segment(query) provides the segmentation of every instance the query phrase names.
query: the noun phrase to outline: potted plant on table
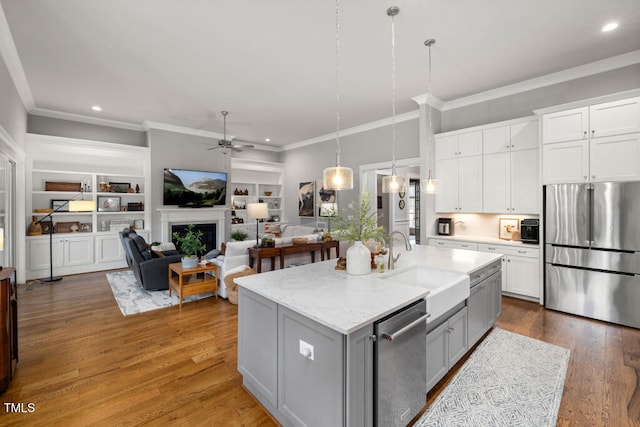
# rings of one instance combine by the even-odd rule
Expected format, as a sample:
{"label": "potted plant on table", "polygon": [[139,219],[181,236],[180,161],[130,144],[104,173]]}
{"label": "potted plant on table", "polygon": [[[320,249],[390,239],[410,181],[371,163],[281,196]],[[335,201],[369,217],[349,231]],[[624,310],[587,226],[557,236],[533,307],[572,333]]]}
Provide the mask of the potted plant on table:
{"label": "potted plant on table", "polygon": [[347,261],[347,273],[356,275],[363,274],[367,274],[371,272],[371,252],[364,244],[365,241],[372,240],[379,240],[384,238],[384,231],[383,227],[377,225],[377,212],[371,209],[371,202],[368,191],[365,189],[362,193],[358,204],[350,203],[345,211],[337,212],[333,219],[334,229],[334,236],[339,240],[346,240],[354,243],[349,248],[346,255]]}
{"label": "potted plant on table", "polygon": [[203,232],[199,230],[193,231],[194,225],[190,223],[184,235],[180,235],[177,231],[173,233],[173,239],[178,242],[180,251],[185,255],[182,258],[182,264],[183,268],[192,268],[197,266],[198,255],[206,250],[206,245],[202,242]]}

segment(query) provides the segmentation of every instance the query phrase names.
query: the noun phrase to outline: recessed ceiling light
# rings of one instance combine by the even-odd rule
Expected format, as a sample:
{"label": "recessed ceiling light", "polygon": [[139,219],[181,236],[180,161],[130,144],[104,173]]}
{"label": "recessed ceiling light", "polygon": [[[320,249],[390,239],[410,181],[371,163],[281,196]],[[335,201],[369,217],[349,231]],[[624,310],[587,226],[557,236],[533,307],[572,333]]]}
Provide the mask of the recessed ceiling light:
{"label": "recessed ceiling light", "polygon": [[272,140],[269,138],[265,138],[266,143],[267,142],[270,142]]}
{"label": "recessed ceiling light", "polygon": [[611,22],[609,23],[608,23],[602,27],[602,32],[608,32],[613,30],[617,28],[619,24],[616,22]]}
{"label": "recessed ceiling light", "polygon": [[102,111],[102,108],[100,106],[96,105],[95,105],[91,107],[92,110],[97,111]]}

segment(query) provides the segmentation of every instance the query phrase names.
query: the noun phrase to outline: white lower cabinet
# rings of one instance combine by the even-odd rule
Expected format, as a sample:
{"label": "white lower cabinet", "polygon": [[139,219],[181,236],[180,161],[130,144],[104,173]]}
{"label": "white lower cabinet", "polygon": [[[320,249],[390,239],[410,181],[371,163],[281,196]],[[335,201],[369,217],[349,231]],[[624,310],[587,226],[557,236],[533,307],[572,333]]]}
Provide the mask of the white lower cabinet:
{"label": "white lower cabinet", "polygon": [[512,247],[504,245],[498,245],[478,244],[478,250],[482,252],[499,253],[504,254],[502,261],[502,274],[503,278],[502,283],[502,290],[510,294],[520,295],[533,298],[540,298],[540,257],[538,248],[516,247]]}
{"label": "white lower cabinet", "polygon": [[[94,262],[94,245],[93,237],[89,236],[85,237],[57,237],[53,236],[51,243],[48,237],[30,240],[28,245],[29,259],[29,271],[42,270],[49,270],[50,266],[50,258],[54,268],[58,267],[63,268],[91,264]],[[38,277],[45,277],[45,274]]]}
{"label": "white lower cabinet", "polygon": [[427,391],[437,384],[468,350],[468,342],[467,309],[468,308],[464,307],[436,327],[427,332],[426,340],[427,358]]}
{"label": "white lower cabinet", "polygon": [[[74,234],[54,234],[51,243],[51,253],[52,263],[55,275],[75,274],[126,267],[125,255],[124,250],[118,234],[114,233],[102,234],[76,233]],[[48,234],[39,236],[27,238],[27,279],[36,279],[46,277],[51,274],[50,261],[50,244]],[[149,243],[150,231],[138,231],[140,235]]]}

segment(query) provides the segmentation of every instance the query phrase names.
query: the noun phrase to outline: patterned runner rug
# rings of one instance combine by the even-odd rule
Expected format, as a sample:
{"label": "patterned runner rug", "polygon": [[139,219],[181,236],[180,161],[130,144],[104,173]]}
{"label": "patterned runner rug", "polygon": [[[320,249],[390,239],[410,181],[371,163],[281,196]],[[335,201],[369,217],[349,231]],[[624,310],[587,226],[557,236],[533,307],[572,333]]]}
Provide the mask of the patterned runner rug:
{"label": "patterned runner rug", "polygon": [[[124,316],[140,313],[167,307],[179,304],[179,299],[174,291],[170,297],[168,290],[158,291],[147,291],[139,286],[132,271],[127,269],[126,271],[111,272],[106,274],[109,283],[117,303]],[[190,296],[183,298],[183,304],[192,301],[213,296],[214,294],[210,292]]]}
{"label": "patterned runner rug", "polygon": [[415,425],[419,427],[438,426],[555,426],[562,395],[570,355],[570,351],[564,348],[500,329],[494,328],[432,404]]}

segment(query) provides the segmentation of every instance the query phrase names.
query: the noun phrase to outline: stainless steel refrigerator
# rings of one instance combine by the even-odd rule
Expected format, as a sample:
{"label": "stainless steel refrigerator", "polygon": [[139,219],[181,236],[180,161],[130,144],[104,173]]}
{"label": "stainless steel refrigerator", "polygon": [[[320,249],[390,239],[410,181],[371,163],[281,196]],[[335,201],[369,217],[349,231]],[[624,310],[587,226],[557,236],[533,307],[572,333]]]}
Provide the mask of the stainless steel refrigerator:
{"label": "stainless steel refrigerator", "polygon": [[545,306],[548,308],[633,327],[640,329],[640,182],[624,182],[620,183],[569,184],[547,185],[545,191]]}

